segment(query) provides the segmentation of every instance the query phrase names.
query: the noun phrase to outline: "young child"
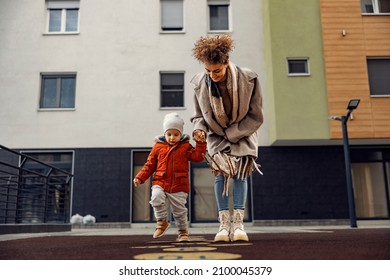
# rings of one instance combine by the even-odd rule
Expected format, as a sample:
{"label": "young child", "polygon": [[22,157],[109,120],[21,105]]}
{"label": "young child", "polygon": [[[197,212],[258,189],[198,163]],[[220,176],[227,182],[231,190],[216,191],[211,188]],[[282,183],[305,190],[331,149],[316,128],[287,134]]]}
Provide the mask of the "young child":
{"label": "young child", "polygon": [[158,238],[162,237],[170,226],[168,219],[167,204],[169,205],[178,229],[178,242],[189,241],[189,237],[187,219],[188,210],[186,206],[189,190],[190,192],[189,177],[189,161],[194,162],[200,162],[204,160],[204,156],[206,152],[206,144],[205,139],[198,139],[195,148],[189,143],[189,136],[183,133],[184,120],[176,113],[170,113],[165,116],[163,124],[164,135],[155,138],[155,143],[148,157],[147,161],[141,170],[135,177],[133,181],[136,187],[143,183],[154,173],[152,181],[152,190],[150,204],[152,205],[157,223],[153,238]]}

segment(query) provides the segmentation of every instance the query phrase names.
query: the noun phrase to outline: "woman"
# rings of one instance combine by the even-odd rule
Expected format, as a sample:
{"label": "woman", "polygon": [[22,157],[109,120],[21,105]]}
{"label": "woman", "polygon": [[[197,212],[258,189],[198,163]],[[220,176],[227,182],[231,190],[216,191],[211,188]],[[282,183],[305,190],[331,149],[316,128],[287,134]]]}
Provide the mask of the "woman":
{"label": "woman", "polygon": [[[247,193],[247,178],[255,168],[260,172],[255,162],[258,152],[258,136],[257,131],[263,122],[262,101],[258,76],[255,72],[234,65],[229,59],[229,55],[234,46],[234,42],[229,35],[219,35],[212,37],[202,37],[196,41],[193,51],[193,56],[200,62],[204,64],[205,72],[195,75],[191,82],[194,87],[195,114],[191,119],[194,128],[193,135],[195,141],[207,140],[207,150],[206,159],[215,176],[215,182],[214,187],[218,210],[218,218],[220,222],[219,232],[215,235],[215,241],[248,241],[248,237],[244,229],[243,223]],[[228,178],[233,180],[233,200],[234,208],[231,215],[226,187]]]}

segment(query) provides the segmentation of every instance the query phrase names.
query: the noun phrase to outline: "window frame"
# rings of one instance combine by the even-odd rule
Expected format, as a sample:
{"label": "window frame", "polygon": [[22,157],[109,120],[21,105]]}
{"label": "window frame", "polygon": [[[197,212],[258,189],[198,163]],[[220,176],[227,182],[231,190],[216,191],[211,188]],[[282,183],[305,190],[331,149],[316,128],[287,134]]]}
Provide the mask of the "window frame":
{"label": "window frame", "polygon": [[[361,10],[362,15],[370,15],[368,16],[377,15],[390,15],[390,12],[381,12],[380,9],[380,2],[378,2],[382,0],[367,0],[371,2],[373,10],[373,12],[365,12],[363,9],[364,0],[360,0]],[[390,3],[389,4],[390,6]]]}
{"label": "window frame", "polygon": [[[66,1],[46,1],[47,13],[47,18],[45,35],[76,35],[80,33],[80,1],[68,1],[64,0]],[[61,14],[60,31],[50,31],[50,24],[51,14],[50,14],[52,10],[60,10]],[[67,14],[68,10],[76,10],[78,11],[77,16],[77,27],[75,31],[66,31],[67,21]]]}
{"label": "window frame", "polygon": [[[359,164],[364,164],[368,167],[373,166],[373,164],[379,164],[382,166],[377,170],[381,169],[384,176],[380,179],[383,179],[383,186],[385,189],[384,191],[386,195],[385,198],[387,206],[387,216],[384,218],[389,218],[390,216],[390,160],[390,150],[386,147],[369,147],[358,146],[354,147],[351,147],[351,165],[353,178],[356,183],[354,183],[354,190],[356,194],[355,201],[357,208],[356,210],[357,214],[357,219],[362,220],[368,220],[381,219],[382,217],[377,215],[369,216],[359,216],[359,198],[362,199],[362,195],[361,191],[357,190],[358,182],[355,178],[356,174],[362,174],[356,170]],[[378,191],[379,184],[363,184],[374,194],[375,191]],[[378,179],[378,176],[372,176],[371,171],[368,176],[374,179]]]}
{"label": "window frame", "polygon": [[[70,150],[66,149],[62,150],[62,149],[58,150],[52,149],[48,149],[50,150],[21,150],[21,153],[31,156],[45,163],[56,167],[69,173],[74,174],[74,173],[75,151],[71,149]],[[71,155],[71,166],[70,170],[63,169],[63,165],[64,161],[55,161],[49,162],[36,157],[36,155],[42,156],[45,155],[65,155],[63,154]],[[72,183],[73,185],[73,181],[72,179]]]}
{"label": "window frame", "polygon": [[[183,0],[160,0],[160,33],[163,34],[167,34],[178,33],[180,34],[185,33],[185,1]],[[163,12],[163,8],[164,2],[181,2],[182,14],[182,25],[181,30],[179,26],[177,30],[173,29],[164,29],[163,26],[164,17]]]}
{"label": "window frame", "polygon": [[[40,73],[40,82],[39,107],[38,111],[74,111],[76,107],[76,101],[77,79],[77,73],[73,72],[59,73],[48,73],[44,72],[46,73]],[[74,102],[73,107],[61,107],[61,87],[59,88],[57,87],[59,83],[61,83],[62,82],[57,80],[64,78],[68,78],[70,77],[74,77],[74,89],[73,96]],[[44,79],[46,78],[55,78],[57,79],[56,84],[56,102],[58,106],[59,107],[44,107],[44,83]]]}
{"label": "window frame", "polygon": [[[151,178],[150,178],[143,184],[150,187],[140,188],[136,188],[132,182],[130,184],[130,212],[130,219],[131,223],[152,223],[157,222],[153,214],[153,209],[149,203],[136,203],[136,199],[140,196],[145,198],[145,201],[149,200],[151,191]],[[138,161],[138,154],[146,160],[151,150],[152,149],[136,149],[132,149],[131,152],[130,162],[131,162],[130,178],[134,178],[135,176],[141,169],[145,163],[145,161]],[[137,218],[139,215],[141,209],[145,218]],[[145,217],[148,216],[148,218]]]}
{"label": "window frame", "polygon": [[[310,69],[309,57],[287,57],[287,61],[286,59],[287,65],[287,72],[288,76],[293,77],[306,76],[304,77],[311,76]],[[305,61],[305,67],[307,71],[308,72],[294,73],[290,72],[290,61],[301,61],[299,60]]]}
{"label": "window frame", "polygon": [[[228,32],[232,32],[232,10],[230,0],[208,0],[207,3],[208,26],[208,33],[220,33],[224,32],[224,33]],[[228,23],[228,28],[226,29],[211,29],[211,18],[210,7],[213,6],[228,6],[227,17]]]}
{"label": "window frame", "polygon": [[[185,71],[161,71],[159,72],[160,84],[160,109],[166,110],[171,109],[184,109],[185,107]],[[183,81],[182,85],[182,89],[163,89],[163,75],[182,75]],[[163,106],[164,97],[163,99],[163,97],[165,92],[173,92],[171,91],[180,93],[181,91],[182,102],[181,106]]]}
{"label": "window frame", "polygon": [[[370,80],[370,76],[369,61],[370,60],[384,60],[388,61],[388,66],[390,69],[390,56],[388,57],[368,57],[366,58],[367,68],[367,75],[369,87],[369,91],[370,97],[376,98],[379,97],[390,97],[390,85],[387,93],[381,94],[382,93],[377,94],[373,94],[372,91],[372,87],[371,83],[374,81]],[[372,70],[371,73],[372,75]]]}

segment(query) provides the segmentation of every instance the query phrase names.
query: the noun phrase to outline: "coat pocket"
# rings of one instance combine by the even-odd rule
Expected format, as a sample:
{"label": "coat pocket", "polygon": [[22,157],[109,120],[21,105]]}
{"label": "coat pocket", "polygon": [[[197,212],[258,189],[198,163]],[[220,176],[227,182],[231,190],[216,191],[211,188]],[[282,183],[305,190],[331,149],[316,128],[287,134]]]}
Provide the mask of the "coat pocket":
{"label": "coat pocket", "polygon": [[183,184],[188,184],[188,173],[186,172],[179,172],[175,173],[175,183],[180,185]]}
{"label": "coat pocket", "polygon": [[160,180],[164,178],[165,174],[165,172],[160,171],[156,171],[158,172],[155,172],[154,177],[154,179]]}

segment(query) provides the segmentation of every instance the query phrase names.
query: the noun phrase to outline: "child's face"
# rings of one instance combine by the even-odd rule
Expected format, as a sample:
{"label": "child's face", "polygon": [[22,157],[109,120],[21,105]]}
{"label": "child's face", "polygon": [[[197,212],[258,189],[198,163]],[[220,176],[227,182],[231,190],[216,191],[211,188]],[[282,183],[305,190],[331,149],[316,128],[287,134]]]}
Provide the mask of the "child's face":
{"label": "child's face", "polygon": [[179,131],[175,129],[168,129],[165,133],[165,138],[168,144],[173,145],[180,141],[181,134],[180,131]]}

